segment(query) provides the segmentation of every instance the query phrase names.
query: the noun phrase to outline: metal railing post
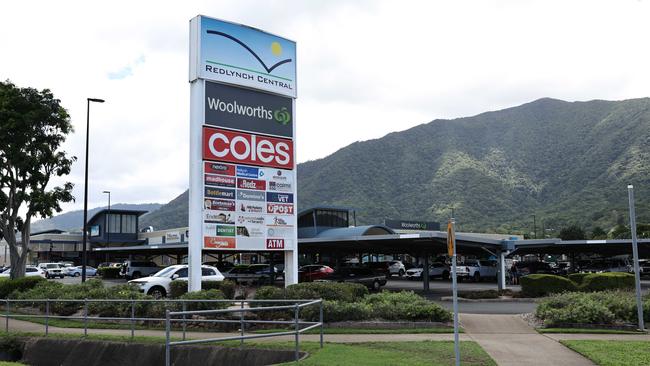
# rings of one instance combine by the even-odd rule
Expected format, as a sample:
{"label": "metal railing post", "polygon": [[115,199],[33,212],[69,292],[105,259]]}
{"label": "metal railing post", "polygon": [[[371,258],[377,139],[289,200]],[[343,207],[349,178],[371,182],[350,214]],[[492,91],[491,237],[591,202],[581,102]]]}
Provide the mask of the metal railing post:
{"label": "metal railing post", "polygon": [[320,321],[320,348],[323,348],[324,323],[323,308],[323,303],[322,298],[319,304],[320,306],[319,323]]}
{"label": "metal railing post", "polygon": [[87,332],[88,326],[87,328],[88,316],[88,302],[86,297],[84,300],[84,337],[87,337]]}
{"label": "metal railing post", "polygon": [[169,309],[166,309],[166,314],[165,327],[166,331],[165,356],[165,364],[166,366],[170,366],[170,361],[171,363],[170,356],[170,313]]}
{"label": "metal railing post", "polygon": [[295,361],[298,362],[299,360],[299,307],[297,303],[295,306]]}
{"label": "metal railing post", "polygon": [[6,313],[6,317],[5,328],[6,332],[9,332],[9,326],[10,308],[10,303],[8,299],[6,299],[6,307],[5,311]]}
{"label": "metal railing post", "polygon": [[[241,337],[245,337],[244,336],[244,312],[242,311],[240,311],[240,327]],[[243,346],[244,343],[244,339],[242,338],[240,340],[240,346]],[[244,299],[243,301],[242,299],[240,308],[243,309],[244,307]]]}
{"label": "metal railing post", "polygon": [[47,336],[49,332],[49,317],[50,307],[50,303],[49,299],[46,299],[46,307],[45,326],[45,336]]}
{"label": "metal railing post", "polygon": [[[182,340],[185,341],[186,339],[186,314],[183,314],[182,334]],[[182,300],[182,311],[185,312],[186,310],[186,301],[184,300]]]}
{"label": "metal railing post", "polygon": [[135,333],[135,302],[133,299],[131,302],[131,340],[133,341]]}

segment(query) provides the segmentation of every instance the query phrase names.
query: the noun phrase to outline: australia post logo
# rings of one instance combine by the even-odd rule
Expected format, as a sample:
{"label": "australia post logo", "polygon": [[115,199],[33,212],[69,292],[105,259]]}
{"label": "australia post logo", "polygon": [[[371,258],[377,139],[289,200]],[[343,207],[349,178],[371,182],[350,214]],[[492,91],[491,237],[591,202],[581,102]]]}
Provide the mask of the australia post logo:
{"label": "australia post logo", "polygon": [[203,159],[206,160],[230,162],[288,169],[293,169],[293,141],[288,139],[276,138],[220,129],[207,127],[203,127]]}

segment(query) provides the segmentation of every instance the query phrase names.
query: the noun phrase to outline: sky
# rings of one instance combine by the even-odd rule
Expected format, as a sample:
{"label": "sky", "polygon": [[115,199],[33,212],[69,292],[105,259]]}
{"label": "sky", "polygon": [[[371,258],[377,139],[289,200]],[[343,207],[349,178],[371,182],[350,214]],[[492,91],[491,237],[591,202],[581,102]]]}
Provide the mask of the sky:
{"label": "sky", "polygon": [[83,208],[84,151],[87,97],[106,99],[106,103],[90,105],[89,207],[106,205],[104,190],[112,191],[112,203],[167,202],[188,188],[189,142],[189,85],[188,81],[189,19],[199,14],[250,25],[297,41],[297,162],[323,158],[353,142],[374,139],[441,118],[456,118],[515,106],[545,97],[574,101],[600,99],[617,100],[650,96],[650,20],[650,0],[578,1],[464,1],[340,1],[226,0],[198,1],[25,1],[0,2],[0,77],[22,87],[49,88],[69,112],[76,131],[69,137],[62,149],[79,158],[66,180],[74,183],[76,201],[62,205],[64,211]]}

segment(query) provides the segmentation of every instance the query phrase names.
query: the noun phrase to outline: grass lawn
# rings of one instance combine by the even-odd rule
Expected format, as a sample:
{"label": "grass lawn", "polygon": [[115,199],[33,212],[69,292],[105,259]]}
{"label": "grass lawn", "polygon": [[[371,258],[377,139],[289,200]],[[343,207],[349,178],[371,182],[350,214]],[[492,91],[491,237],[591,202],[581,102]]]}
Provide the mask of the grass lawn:
{"label": "grass lawn", "polygon": [[[448,365],[453,364],[454,354],[452,341],[421,341],[416,342],[385,342],[350,344],[326,343],[322,350],[317,342],[301,342],[300,347],[302,351],[310,352],[310,356],[299,364],[304,365],[358,365],[378,366],[398,364],[402,366],[437,365]],[[490,366],[497,365],[480,346],[474,342],[464,341],[461,344],[461,360],[463,365]],[[271,349],[286,349],[293,350],[294,344],[290,342],[255,342],[251,341],[246,343],[244,347],[251,347]],[[131,342],[130,336],[89,335],[87,339],[112,341]],[[144,343],[164,343],[164,337],[148,337],[136,336],[134,341]],[[73,339],[79,339],[79,335],[50,333],[50,337]],[[39,334],[22,333],[10,333],[16,336],[43,336]],[[238,341],[231,342],[220,342],[219,345],[238,346]]]}
{"label": "grass lawn", "polygon": [[[453,333],[453,328],[449,327],[422,328],[388,329],[377,329],[355,328],[330,328],[324,327],[324,334],[400,334],[444,334]],[[252,333],[263,334],[288,331],[292,331],[294,329],[267,329],[261,330],[252,331]],[[302,334],[320,334],[320,329],[316,328],[305,332]],[[463,333],[462,328],[458,332]]]}
{"label": "grass lawn", "polygon": [[0,366],[25,366],[25,364],[14,362],[10,362],[0,361]]}
{"label": "grass lawn", "polygon": [[650,365],[650,341],[625,341],[603,340],[563,340],[561,343],[590,359],[597,364],[603,366],[621,366]]}
{"label": "grass lawn", "polygon": [[645,332],[633,331],[620,330],[614,329],[601,329],[579,328],[537,328],[536,330],[540,333],[556,333],[579,334],[645,334]]}

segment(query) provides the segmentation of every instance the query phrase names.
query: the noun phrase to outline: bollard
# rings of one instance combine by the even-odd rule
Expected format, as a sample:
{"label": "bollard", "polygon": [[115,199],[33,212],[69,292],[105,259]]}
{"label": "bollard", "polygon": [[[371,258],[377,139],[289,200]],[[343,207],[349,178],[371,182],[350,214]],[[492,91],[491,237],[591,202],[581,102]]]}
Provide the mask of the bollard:
{"label": "bollard", "polygon": [[6,301],[6,310],[5,308],[6,314],[6,325],[5,323],[6,332],[9,332],[9,325],[10,309],[9,311],[10,303],[8,299]]}
{"label": "bollard", "polygon": [[323,303],[322,298],[320,302],[320,307],[319,322],[321,323],[320,326],[320,348],[323,348],[323,339],[324,329],[323,318],[324,320],[323,313]]}
{"label": "bollard", "polygon": [[[182,340],[185,341],[186,339],[186,314],[183,314],[182,334]],[[182,311],[185,312],[186,310],[186,302],[184,301],[182,301]]]}
{"label": "bollard", "polygon": [[45,336],[47,336],[49,331],[49,314],[50,304],[49,299],[46,299],[46,308],[45,327]]}
{"label": "bollard", "polygon": [[132,300],[131,305],[131,339],[133,342],[135,331],[135,301]]}
{"label": "bollard", "polygon": [[170,316],[169,312],[170,313],[169,309],[166,309],[166,319],[165,323],[166,333],[165,354],[165,364],[166,366],[170,366]]}
{"label": "bollard", "polygon": [[[243,346],[244,342],[244,338],[243,340],[244,334],[244,314],[243,310],[241,311],[240,312],[240,327],[241,333],[240,346]],[[244,307],[244,302],[242,299],[241,304],[241,309],[245,308]]]}
{"label": "bollard", "polygon": [[86,297],[84,300],[84,337],[87,337],[87,332],[88,326],[87,328],[88,316],[88,303]]}
{"label": "bollard", "polygon": [[298,362],[299,360],[299,307],[297,303],[295,306],[295,361]]}

